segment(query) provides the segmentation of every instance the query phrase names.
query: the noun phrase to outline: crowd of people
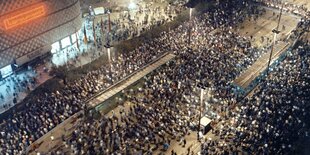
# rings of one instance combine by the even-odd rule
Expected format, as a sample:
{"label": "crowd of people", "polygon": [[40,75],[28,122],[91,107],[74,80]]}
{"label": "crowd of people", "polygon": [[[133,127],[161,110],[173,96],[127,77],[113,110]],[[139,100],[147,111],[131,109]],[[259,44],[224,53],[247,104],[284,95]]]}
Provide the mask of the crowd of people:
{"label": "crowd of people", "polygon": [[[66,85],[63,90],[51,93],[52,94],[46,93],[38,97],[34,103],[33,101],[26,103],[26,107],[23,111],[16,113],[8,119],[3,121],[1,128],[1,148],[3,152],[17,154],[23,151],[32,143],[37,139],[52,129],[57,125],[73,114],[85,107],[84,101],[96,93],[106,88],[127,75],[140,68],[163,53],[173,51],[177,53],[181,52],[187,49],[186,35],[188,29],[187,26],[188,23],[181,26],[177,29],[170,32],[163,32],[162,37],[156,38],[152,41],[149,41],[140,46],[135,50],[129,53],[122,54],[116,59],[112,61],[110,65],[104,66],[97,70],[91,71],[84,77]],[[239,51],[239,54],[231,55],[233,52],[223,52],[223,56],[231,60],[231,63],[236,62],[235,58],[240,59],[240,65],[242,66],[244,62],[247,62],[253,60],[250,56],[258,50],[251,50],[249,43],[233,32],[226,34],[224,32],[229,32],[229,29],[216,36],[223,35],[220,40],[216,37],[209,40],[205,39],[203,43],[199,40],[200,36],[193,31],[193,45],[204,49],[204,44],[208,41],[210,41],[209,45],[215,49],[209,52],[220,53],[220,49],[231,48],[235,48],[235,51]],[[205,37],[207,37],[205,33],[216,28],[214,26],[210,28],[205,24],[212,25],[212,19],[205,18],[200,24],[196,18],[193,22],[197,25],[192,29],[198,32],[196,29],[201,29]],[[226,15],[218,10],[216,10],[209,15],[219,17]],[[235,39],[237,44],[233,46],[234,42],[224,43],[229,40],[229,36],[236,37],[240,37],[240,39]],[[218,27],[225,24],[229,25],[233,19],[226,21],[222,21],[216,22]],[[249,56],[250,59],[246,61],[242,59],[242,54]],[[214,53],[214,63],[220,58]],[[176,36],[179,35],[179,37],[171,39]],[[225,66],[230,63],[225,64],[220,64]],[[196,43],[199,45],[194,45]]]}
{"label": "crowd of people", "polygon": [[[257,12],[257,7],[244,0],[221,4],[205,13],[196,17],[174,29],[167,32],[162,32],[160,37],[147,41],[133,51],[120,54],[107,65],[103,66],[96,70],[89,71],[86,75],[72,82],[66,84],[62,90],[50,93],[43,93],[34,100],[27,102],[24,110],[14,114],[0,124],[0,151],[6,154],[23,154],[29,145],[69,117],[78,111],[86,109],[86,100],[144,66],[164,53],[171,52],[177,55],[176,59],[170,62],[145,79],[145,85],[136,93],[126,93],[126,100],[132,103],[129,111],[121,110],[120,115],[109,118],[104,117],[97,121],[93,120],[86,120],[77,127],[66,143],[72,149],[74,154],[119,153],[129,153],[136,152],[151,153],[159,148],[167,149],[172,140],[178,140],[186,144],[185,137],[198,116],[197,107],[199,103],[195,99],[193,92],[197,92],[197,84],[207,85],[212,88],[214,97],[221,103],[222,108],[211,110],[223,112],[223,109],[230,109],[227,114],[216,121],[224,127],[212,131],[224,140],[229,140],[228,135],[234,135],[230,143],[214,141],[204,143],[201,150],[207,154],[241,151],[237,148],[241,146],[244,151],[281,152],[292,146],[291,140],[298,135],[307,134],[304,129],[307,114],[305,106],[309,83],[309,61],[308,54],[304,51],[309,50],[307,46],[302,46],[297,54],[293,52],[280,67],[272,72],[270,78],[263,82],[261,86],[251,97],[241,101],[237,109],[233,110],[239,98],[235,95],[232,81],[243,71],[257,60],[265,51],[252,47],[248,37],[241,36],[232,30],[236,25]],[[292,134],[291,129],[298,131]]]}
{"label": "crowd of people", "polygon": [[113,59],[111,63],[96,70],[90,71],[87,75],[73,82],[68,84],[60,91],[54,92],[50,94],[46,93],[40,96],[34,101],[33,100],[26,103],[26,108],[22,111],[15,114],[2,122],[0,132],[3,133],[0,137],[1,141],[1,149],[4,151],[8,151],[11,153],[16,154],[20,151],[24,151],[27,146],[46,133],[70,116],[82,109],[85,105],[84,101],[88,99],[96,93],[105,89],[146,64],[150,62],[155,58],[163,53],[163,51],[158,51],[156,47],[147,53],[142,51],[148,49],[152,44],[157,45],[154,43],[145,43],[145,44],[129,54],[120,54],[117,59]]}
{"label": "crowd of people", "polygon": [[130,53],[120,54],[117,58],[113,59],[109,65],[103,66],[97,70],[91,71],[84,77],[66,85],[61,91],[54,92],[50,94],[48,92],[41,95],[36,99],[25,103],[26,107],[23,111],[15,113],[6,120],[2,120],[0,132],[1,133],[0,138],[1,151],[11,154],[20,154],[26,151],[26,149],[29,145],[52,129],[57,125],[64,121],[65,119],[84,108],[86,106],[84,102],[86,100],[96,93],[103,90],[138,69],[142,67],[164,53],[164,51],[160,51],[160,47],[156,38],[154,41],[147,42]]}
{"label": "crowd of people", "polygon": [[[128,10],[118,14],[118,18],[109,20],[109,18],[99,20],[95,23],[95,27],[97,43],[100,44],[103,40],[113,42],[111,43],[129,39],[138,36],[144,32],[153,28],[154,27],[158,26],[173,20],[175,16],[181,12],[184,8],[183,3],[173,5],[169,5],[163,6],[156,4],[152,1],[149,3],[145,3],[137,4],[136,8],[132,9],[128,9]],[[90,31],[93,27],[89,25],[87,27]],[[101,37],[102,32],[105,37]],[[93,22],[88,22],[91,23]],[[88,37],[91,38],[93,37]]]}
{"label": "crowd of people", "polygon": [[[2,113],[16,104],[20,94],[23,93],[27,93],[36,86],[37,86],[37,79],[34,75],[38,74],[34,71],[29,71],[31,72],[23,75],[11,75],[2,81],[1,81],[0,85],[1,87],[2,91],[0,91],[0,102],[4,103],[2,104],[0,104],[0,109],[4,109],[2,110],[0,110]],[[6,88],[4,89],[2,89],[2,88]],[[9,98],[10,100],[7,99]]]}
{"label": "crowd of people", "polygon": [[152,2],[146,6],[140,6],[135,10],[129,11],[125,13],[120,15],[120,18],[111,21],[115,25],[112,30],[112,34],[111,38],[115,41],[126,40],[127,38],[131,38],[135,37],[148,30],[155,26],[161,25],[172,20],[175,16],[181,12],[181,9],[183,9],[182,5],[174,6],[167,5],[166,7],[157,6],[157,7],[152,6]]}
{"label": "crowd of people", "polygon": [[[271,74],[259,86],[252,95],[244,99],[235,107],[227,107],[222,118],[218,120],[219,124],[212,132],[221,139],[216,140],[212,139],[207,139],[201,146],[202,150],[202,154],[236,154],[243,152],[261,154],[286,154],[297,150],[295,143],[297,140],[309,137],[309,115],[308,110],[309,96],[310,92],[309,87],[309,69],[310,61],[309,54],[306,52],[310,50],[309,41],[307,38],[301,42],[298,49],[292,51],[280,65],[273,69]],[[298,25],[299,29],[305,30],[309,29],[309,16],[305,7],[286,3],[283,7],[285,11],[294,13],[302,16],[302,19]],[[270,1],[260,1],[270,7],[274,7],[280,9],[282,4],[280,1]]]}
{"label": "crowd of people", "polygon": [[[71,138],[66,141],[66,145],[70,147],[74,154],[95,154],[100,153],[109,154],[113,153],[130,154],[139,152],[151,154],[160,149],[166,150],[172,140],[182,141],[184,145],[184,138],[188,133],[194,121],[197,126],[198,110],[198,103],[193,96],[193,92],[197,91],[197,85],[200,83],[209,83],[210,87],[214,87],[216,92],[215,95],[218,98],[229,99],[234,99],[224,106],[229,106],[235,103],[235,99],[230,91],[229,85],[234,78],[243,70],[252,64],[259,56],[263,51],[253,48],[248,41],[237,34],[232,32],[231,28],[226,28],[220,24],[232,26],[236,23],[232,21],[238,14],[230,19],[224,20],[226,14],[221,14],[219,10],[213,10],[200,17],[195,18],[190,22],[185,24],[174,30],[163,34],[160,38],[164,41],[169,40],[168,44],[161,41],[160,47],[169,49],[179,56],[176,59],[157,71],[151,76],[147,77],[145,84],[139,92],[127,94],[127,100],[133,105],[129,111],[121,110],[119,116],[114,115],[113,117],[109,118],[104,117],[98,121],[90,120],[77,126]],[[188,44],[186,35],[187,27],[192,21],[195,25],[191,43],[194,48],[188,48]],[[217,18],[217,21],[213,21],[214,18],[206,18],[206,16],[214,16],[224,18]],[[217,28],[221,30],[211,35],[209,33]],[[174,39],[168,37],[174,35]],[[227,9],[227,6],[220,9]]]}
{"label": "crowd of people", "polygon": [[261,83],[252,96],[245,98],[235,109],[230,109],[220,122],[220,126],[212,131],[222,139],[218,140],[207,140],[202,146],[203,154],[219,154],[245,152],[249,153],[254,152],[258,154],[286,154],[293,150],[295,142],[299,139],[309,137],[309,108],[310,82],[309,84],[310,74],[309,70],[310,62],[310,56],[308,52],[310,48],[309,44],[302,43],[297,50],[292,51],[282,63],[273,70],[266,80]]}
{"label": "crowd of people", "polygon": [[[72,48],[69,47],[63,50],[59,51],[55,51],[54,56],[52,59],[52,66],[58,66],[67,65],[69,69],[71,66],[75,67],[83,65],[82,60],[90,57],[91,61],[95,60],[98,57],[104,52],[101,51],[106,51],[104,46],[108,44],[106,43],[112,44],[138,36],[144,32],[154,27],[161,25],[170,21],[184,9],[184,2],[180,1],[181,2],[176,4],[170,5],[166,4],[157,6],[159,1],[153,1],[150,3],[145,3],[145,5],[138,3],[136,9],[117,13],[112,13],[109,23],[108,16],[102,17],[88,16],[86,19],[85,26],[87,41],[88,45],[80,46],[84,43],[83,37],[80,37],[79,42],[79,46],[77,45]],[[113,19],[112,16],[116,16],[119,18]],[[95,31],[95,38],[93,35],[93,31]],[[82,31],[81,36],[83,36]]]}

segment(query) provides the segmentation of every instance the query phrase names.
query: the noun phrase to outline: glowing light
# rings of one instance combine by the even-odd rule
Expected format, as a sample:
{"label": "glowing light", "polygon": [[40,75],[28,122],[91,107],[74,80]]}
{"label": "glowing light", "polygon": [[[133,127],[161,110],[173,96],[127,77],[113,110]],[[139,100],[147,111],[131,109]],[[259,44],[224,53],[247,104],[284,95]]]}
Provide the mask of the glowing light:
{"label": "glowing light", "polygon": [[26,23],[30,23],[29,22],[39,18],[40,17],[44,16],[46,12],[44,4],[39,4],[41,5],[38,5],[24,9],[14,13],[15,14],[10,15],[4,19],[4,26],[6,30],[8,30],[19,26]]}
{"label": "glowing light", "polygon": [[128,7],[128,9],[133,10],[137,8],[137,5],[135,3],[131,2]]}

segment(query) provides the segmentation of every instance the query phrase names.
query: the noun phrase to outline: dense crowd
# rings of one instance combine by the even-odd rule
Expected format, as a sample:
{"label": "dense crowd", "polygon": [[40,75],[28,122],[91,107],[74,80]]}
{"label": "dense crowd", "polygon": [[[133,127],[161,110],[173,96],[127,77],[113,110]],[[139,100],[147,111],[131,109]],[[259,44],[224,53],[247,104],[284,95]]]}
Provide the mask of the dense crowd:
{"label": "dense crowd", "polygon": [[[128,9],[128,10],[118,14],[118,18],[109,20],[109,18],[104,20],[102,19],[97,22],[94,27],[96,32],[96,40],[99,45],[103,40],[111,42],[116,42],[136,37],[150,29],[168,22],[174,19],[176,15],[178,15],[184,8],[183,3],[171,5],[162,6],[154,3],[153,1],[149,3],[141,4],[137,4],[136,8],[132,9]],[[87,28],[92,31],[92,26],[88,24]],[[105,37],[101,37],[102,32]],[[94,38],[89,36],[90,39]],[[89,24],[93,24],[90,21]]]}
{"label": "dense crowd", "polygon": [[[144,43],[131,52],[121,54],[108,65],[103,66],[96,70],[91,71],[85,76],[65,85],[62,90],[51,93],[45,93],[37,98],[35,102],[27,102],[24,110],[15,114],[1,124],[0,131],[0,151],[6,154],[19,154],[24,153],[27,147],[36,140],[75,113],[86,108],[85,101],[98,92],[107,88],[150,62],[164,53],[171,52],[177,55],[176,59],[157,71],[151,76],[146,77],[145,85],[136,93],[126,93],[126,98],[133,104],[129,111],[121,110],[120,115],[109,118],[103,117],[100,121],[88,120],[79,125],[66,143],[72,149],[74,154],[95,154],[101,152],[111,153],[115,152],[124,153],[139,152],[150,153],[159,148],[168,149],[171,140],[179,140],[186,144],[184,137],[189,132],[189,128],[197,117],[197,103],[193,97],[199,83],[211,86],[215,96],[222,104],[223,108],[213,110],[223,112],[223,109],[229,109],[235,105],[237,98],[234,94],[234,88],[231,84],[233,79],[253,63],[264,51],[252,47],[249,38],[241,36],[233,31],[233,27],[258,11],[256,7],[248,4],[245,0],[222,4],[170,31],[161,33],[160,37]],[[309,62],[308,55],[302,51],[297,55],[293,53],[280,69],[272,73],[272,78],[265,81],[260,88],[254,93],[254,97],[242,101],[239,108],[230,112],[218,121],[226,127],[215,130],[214,133],[221,137],[231,134],[236,136],[224,151],[234,150],[237,146],[242,146],[245,151],[251,151],[274,152],[281,151],[282,146],[287,148],[292,137],[288,136],[290,128],[304,129],[297,125],[305,120],[305,100],[303,92],[294,90],[307,90],[308,83],[303,82],[309,78]],[[213,150],[221,152],[220,142],[204,142],[202,151],[211,154]],[[231,124],[225,124],[225,120],[234,118]],[[302,63],[302,71],[299,67],[298,62]],[[304,134],[304,130],[300,130],[299,134]],[[302,79],[294,79],[298,75]],[[191,40],[187,39],[190,32]],[[290,113],[291,117],[283,114]],[[283,77],[281,71],[286,73]],[[299,86],[301,87],[293,87],[294,84]],[[282,113],[277,113],[280,108]],[[300,53],[307,55],[302,57]],[[296,102],[300,104],[291,105]],[[282,93],[287,91],[292,93]],[[275,139],[278,143],[273,143]]]}
{"label": "dense crowd", "polygon": [[274,69],[268,78],[260,84],[252,96],[248,97],[244,100],[235,108],[229,110],[220,122],[221,125],[213,131],[217,135],[222,138],[219,140],[207,140],[202,146],[203,150],[203,154],[219,154],[245,152],[249,153],[254,152],[258,154],[286,154],[293,150],[294,143],[299,139],[309,137],[309,117],[310,85],[309,81],[310,77],[309,67],[310,65],[309,44],[304,43],[296,50],[292,51],[282,63]]}
{"label": "dense crowd", "polygon": [[[157,6],[158,1],[154,1],[151,3],[143,5],[138,3],[136,9],[122,12],[111,15],[110,22],[109,21],[108,15],[98,20],[93,16],[89,16],[86,18],[85,27],[87,40],[90,45],[71,48],[67,48],[66,50],[56,51],[55,56],[56,56],[52,61],[52,66],[60,66],[65,64],[69,68],[72,66],[79,66],[83,65],[82,59],[86,57],[90,57],[91,61],[95,60],[98,57],[102,55],[102,51],[106,51],[104,46],[108,44],[110,45],[117,44],[117,42],[129,39],[138,36],[144,32],[153,28],[161,25],[170,21],[184,9],[184,0],[172,5],[164,4],[167,6]],[[80,44],[84,42],[84,37],[80,37],[79,42]],[[115,19],[111,16],[115,16],[118,15],[118,18]],[[84,36],[83,32],[81,32],[80,36]],[[93,31],[95,31],[95,38],[93,35]]]}
{"label": "dense crowd", "polygon": [[[93,95],[97,92],[106,88],[127,75],[141,67],[163,53],[173,51],[177,52],[185,49],[187,43],[185,37],[187,30],[186,24],[173,31],[167,33],[163,33],[163,37],[156,38],[152,41],[147,42],[133,51],[120,56],[109,65],[103,66],[99,69],[94,71],[90,71],[86,76],[71,83],[67,84],[63,90],[55,92],[51,94],[46,93],[42,96],[38,98],[36,102],[26,103],[26,107],[24,111],[16,113],[2,124],[1,131],[2,135],[1,136],[1,151],[15,154],[21,151],[24,151],[27,146],[46,133],[70,116],[85,107],[84,101]],[[226,43],[228,47],[240,49],[240,52],[244,52],[247,43],[243,43],[241,38],[240,45],[228,45],[234,42]],[[214,48],[219,48],[219,46],[223,42],[229,38],[224,35],[221,40],[213,39],[213,43],[211,41],[210,46],[214,44]],[[196,27],[203,26],[199,29],[203,30],[206,28],[205,32],[213,30],[208,28],[203,23],[199,24],[197,19],[193,22],[197,23]],[[224,16],[224,14],[220,14],[216,9],[212,15],[219,17]],[[173,40],[170,34],[180,35],[179,40]],[[199,42],[198,35],[193,33],[193,42]],[[225,21],[219,21],[217,25],[224,24]],[[238,35],[232,33],[229,35],[238,37]],[[206,42],[201,42],[199,47],[204,48],[200,45]],[[210,19],[203,20],[208,23]],[[230,61],[234,61],[233,56]],[[246,51],[251,53],[251,50]],[[214,52],[219,52],[219,49],[218,50]]]}
{"label": "dense crowd", "polygon": [[[86,154],[99,152],[112,153],[125,153],[129,154],[133,152],[151,153],[162,145],[163,150],[170,145],[170,140],[182,140],[188,131],[191,124],[197,117],[197,111],[193,111],[198,103],[190,105],[185,103],[195,103],[195,101],[187,102],[185,95],[192,96],[192,92],[197,91],[197,81],[209,81],[218,93],[217,97],[222,96],[231,100],[218,111],[223,113],[223,109],[227,109],[225,117],[219,120],[222,127],[212,131],[221,138],[217,141],[209,140],[202,145],[202,154],[228,154],[242,152],[257,152],[258,154],[269,153],[282,154],[290,151],[294,140],[304,136],[308,136],[307,112],[309,108],[306,104],[309,100],[309,62],[308,46],[301,45],[297,51],[293,51],[288,57],[271,75],[255,92],[253,96],[242,101],[236,109],[231,105],[235,103],[235,98],[229,94],[228,82],[241,72],[235,68],[242,70],[252,63],[259,53],[255,53],[253,49],[247,54],[250,58],[231,54],[224,45],[231,45],[229,40],[243,42],[242,38],[234,39],[234,35],[227,35],[227,41],[224,36],[233,32],[223,29],[209,38],[204,38],[210,43],[200,47],[197,40],[201,41],[204,36],[192,42],[194,49],[187,49],[187,45],[175,47],[181,42],[187,43],[183,33],[174,33],[180,31],[182,27],[180,28],[173,32],[174,36],[183,35],[180,40],[174,39],[178,44],[172,44],[172,48],[179,57],[152,76],[147,78],[142,94],[142,98],[128,96],[129,101],[135,105],[128,112],[122,111],[119,117],[105,118],[96,123],[100,124],[105,121],[104,129],[90,126],[85,124],[80,126],[75,132],[74,136],[69,140],[72,148],[77,153]],[[198,28],[205,28],[206,32],[211,31],[202,26],[196,21],[194,29],[198,29],[200,36],[205,32]],[[105,135],[99,137],[91,134],[98,132]],[[208,45],[212,45],[210,51],[207,51]],[[81,145],[86,142],[91,145]],[[237,62],[242,59],[243,64]],[[217,67],[223,69],[218,72]],[[220,58],[226,63],[221,63]],[[212,40],[216,35],[216,39]],[[207,62],[212,64],[205,64]]]}
{"label": "dense crowd", "polygon": [[0,132],[2,133],[0,137],[1,141],[1,148],[3,151],[15,154],[26,149],[26,147],[40,137],[52,129],[67,118],[85,107],[84,101],[86,100],[96,93],[105,89],[126,76],[150,62],[155,58],[164,52],[157,49],[159,47],[153,46],[153,50],[149,50],[148,53],[141,51],[146,51],[152,44],[156,45],[155,40],[154,42],[146,43],[129,54],[120,55],[117,59],[113,60],[110,64],[89,72],[83,77],[73,82],[66,85],[62,90],[51,93],[52,94],[46,93],[35,100],[37,101],[29,101],[23,111],[16,113],[1,124]]}
{"label": "dense crowd", "polygon": [[112,21],[114,27],[112,27],[112,35],[111,37],[113,41],[117,41],[124,40],[128,38],[132,38],[135,37],[148,30],[155,26],[161,25],[172,20],[172,19],[184,9],[181,5],[174,6],[168,5],[166,7],[156,6],[158,7],[151,6],[155,4],[151,3],[150,4],[146,4],[146,6],[140,6],[135,10],[129,11],[125,13],[120,15],[120,18],[113,20]]}
{"label": "dense crowd", "polygon": [[[78,126],[74,132],[72,137],[67,143],[71,148],[74,154],[94,154],[101,153],[108,154],[120,152],[121,153],[133,154],[139,152],[144,153],[148,152],[151,153],[152,151],[162,147],[162,145],[169,145],[172,139],[180,139],[188,133],[190,122],[193,118],[194,111],[192,115],[187,111],[189,105],[182,104],[181,101],[175,103],[175,99],[174,96],[177,90],[176,87],[168,92],[162,86],[167,83],[163,81],[171,82],[166,75],[168,73],[172,71],[168,67],[167,70],[158,71],[156,76],[147,79],[147,87],[140,90],[141,99],[136,94],[136,92],[128,92],[127,97],[134,105],[128,110],[130,111],[120,110],[120,116],[113,116],[110,118],[103,117],[99,122],[93,122],[83,123]],[[147,98],[143,96],[151,96]],[[175,65],[172,63],[171,67]],[[99,133],[95,135],[92,133]],[[82,145],[86,143],[89,145]]]}
{"label": "dense crowd", "polygon": [[15,113],[6,120],[2,120],[0,132],[1,151],[10,154],[20,154],[25,151],[29,145],[69,117],[79,111],[86,108],[84,101],[88,99],[96,93],[105,89],[153,60],[164,53],[159,43],[161,40],[157,38],[153,39],[155,40],[144,43],[133,51],[129,53],[120,54],[117,58],[111,60],[111,63],[96,70],[91,71],[85,76],[71,83],[65,85],[65,86],[62,90],[51,93],[45,93],[32,101],[25,103],[25,108],[23,111]]}
{"label": "dense crowd", "polygon": [[[258,58],[262,51],[252,48],[248,41],[237,34],[232,32],[230,28],[221,27],[221,24],[234,26],[232,19],[236,18],[237,14],[230,19],[222,20],[227,14],[221,14],[215,9],[200,17],[193,19],[195,33],[194,31],[192,38],[193,49],[188,48],[186,33],[188,22],[176,29],[164,34],[160,38],[165,41],[169,40],[169,45],[162,42],[161,47],[168,48],[178,55],[176,59],[157,71],[151,76],[147,77],[144,87],[140,89],[140,92],[127,94],[128,101],[133,104],[129,111],[121,110],[119,116],[114,115],[110,118],[104,117],[98,121],[90,120],[80,124],[73,133],[73,135],[66,143],[75,154],[95,154],[100,153],[109,154],[113,153],[130,154],[139,152],[152,154],[154,151],[168,148],[172,140],[177,140],[186,145],[185,136],[188,132],[193,122],[197,122],[198,112],[196,111],[198,104],[193,97],[193,92],[196,92],[198,83],[208,83],[215,88],[216,93],[215,97],[229,98],[230,92],[229,83],[243,70],[250,65]],[[213,21],[214,18],[206,18],[206,16],[214,16],[219,17],[223,17]],[[211,35],[210,32],[219,27],[220,31]],[[168,36],[175,36],[174,40]]]}

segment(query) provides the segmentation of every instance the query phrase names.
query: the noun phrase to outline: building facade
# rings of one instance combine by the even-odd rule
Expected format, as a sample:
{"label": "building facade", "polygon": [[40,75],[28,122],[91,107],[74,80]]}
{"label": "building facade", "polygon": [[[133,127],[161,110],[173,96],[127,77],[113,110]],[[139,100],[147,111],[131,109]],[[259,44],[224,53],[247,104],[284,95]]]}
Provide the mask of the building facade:
{"label": "building facade", "polygon": [[79,0],[0,0],[0,72],[3,77],[9,75],[12,70],[12,65],[16,66],[20,66],[51,51],[53,45],[53,50],[60,50],[76,42],[76,37],[75,33],[81,28],[82,23],[82,19]]}

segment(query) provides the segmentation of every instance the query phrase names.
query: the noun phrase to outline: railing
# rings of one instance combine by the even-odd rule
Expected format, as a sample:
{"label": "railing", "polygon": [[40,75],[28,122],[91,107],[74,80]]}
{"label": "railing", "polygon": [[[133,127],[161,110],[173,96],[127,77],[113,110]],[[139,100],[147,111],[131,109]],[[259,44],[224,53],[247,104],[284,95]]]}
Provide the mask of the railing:
{"label": "railing", "polygon": [[[132,73],[131,73],[119,81],[108,87],[103,89],[99,92],[94,95],[85,101],[83,102],[87,103],[91,101],[92,100],[93,100],[104,93],[105,93],[113,88],[118,85],[129,79],[131,77],[147,67],[152,64],[159,60],[165,56],[169,54],[169,52],[167,52],[163,54],[153,60],[139,69],[135,71]],[[89,107],[92,108],[94,107]]]}
{"label": "railing", "polygon": [[[267,78],[267,67],[252,81],[251,82],[246,88],[243,88],[235,84],[231,84],[235,87],[235,93],[238,95],[243,96],[247,96],[247,94],[251,92],[260,82],[266,78]],[[270,65],[270,68],[271,70],[277,66],[286,58],[287,54],[291,52],[293,48],[296,44],[300,37],[301,36],[297,37],[288,49],[287,49],[282,53],[280,54],[278,58],[273,61]]]}
{"label": "railing", "polygon": [[[46,133],[38,139],[29,145],[24,152],[24,154],[29,154],[36,149],[36,145],[40,146],[45,140],[45,139],[49,138],[47,137],[53,134],[51,133],[55,133],[58,128],[65,125],[66,124],[71,121],[73,120],[71,119],[78,118],[83,112],[82,110],[72,115],[68,118],[53,128],[53,129]],[[41,141],[41,142],[38,141],[42,140]]]}

